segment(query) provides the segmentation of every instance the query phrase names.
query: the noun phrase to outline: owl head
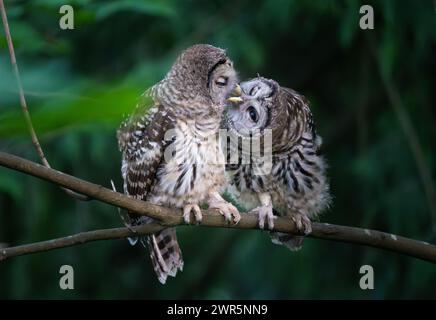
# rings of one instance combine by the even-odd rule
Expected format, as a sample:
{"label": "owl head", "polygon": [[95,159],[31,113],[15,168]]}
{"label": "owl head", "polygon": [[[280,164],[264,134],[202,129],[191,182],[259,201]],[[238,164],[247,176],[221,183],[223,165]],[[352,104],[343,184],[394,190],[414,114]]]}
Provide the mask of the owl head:
{"label": "owl head", "polygon": [[271,130],[272,138],[272,148],[273,152],[284,152],[298,142],[305,132],[311,133],[314,139],[316,134],[311,113],[306,99],[301,95],[291,89],[281,87],[276,81],[262,77],[258,77],[241,83],[242,97],[243,102],[238,104],[234,103],[229,106],[224,120],[226,128],[234,134],[244,137],[254,137],[262,136],[266,130]]}
{"label": "owl head", "polygon": [[189,48],[182,52],[163,80],[152,89],[155,96],[160,103],[192,113],[200,113],[212,111],[222,112],[226,103],[226,99],[237,84],[237,75],[233,67],[233,63],[227,56],[224,50],[210,45],[202,44],[198,44]]}

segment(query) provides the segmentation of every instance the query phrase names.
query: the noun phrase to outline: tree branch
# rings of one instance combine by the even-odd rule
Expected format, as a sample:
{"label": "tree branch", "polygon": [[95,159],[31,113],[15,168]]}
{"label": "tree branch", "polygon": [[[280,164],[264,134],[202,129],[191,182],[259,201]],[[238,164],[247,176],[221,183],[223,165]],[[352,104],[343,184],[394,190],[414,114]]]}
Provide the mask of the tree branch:
{"label": "tree branch", "polygon": [[[16,247],[4,248],[0,250],[0,261],[14,256],[50,250],[92,241],[122,238],[138,234],[146,234],[155,232],[164,227],[185,225],[180,210],[167,208],[132,198],[128,196],[46,167],[22,158],[2,152],[0,152],[0,165],[37,177],[88,196],[99,201],[146,216],[156,219],[158,223],[136,227],[132,227],[132,231],[127,228],[119,228],[86,232],[62,238]],[[370,246],[395,252],[431,262],[436,263],[436,246],[423,242],[380,231],[328,224],[329,223],[313,223],[313,230],[309,237]],[[229,224],[222,216],[212,209],[204,212],[201,226],[216,227],[224,227],[240,229],[259,229],[257,215],[244,213],[238,225]],[[298,234],[294,224],[291,220],[284,217],[278,217],[275,222],[274,231],[294,234]]]}
{"label": "tree branch", "polygon": [[65,237],[18,246],[0,249],[0,262],[9,258],[33,253],[49,251],[52,250],[81,244],[93,241],[115,239],[125,238],[130,236],[134,236],[140,234],[144,235],[157,232],[165,228],[164,226],[157,224],[147,224],[130,228],[135,232],[133,232],[127,228],[120,228],[106,229],[83,232]]}
{"label": "tree branch", "polygon": [[[29,132],[31,136],[32,142],[43,165],[51,169],[51,167],[42,149],[32,122],[29,111],[27,105],[19,71],[18,66],[15,55],[14,48],[8,22],[6,11],[3,0],[0,0],[0,9],[7,42],[9,51],[10,58],[13,70],[16,80],[19,92],[20,102],[25,119]],[[84,195],[78,194],[73,191],[68,189],[62,188],[67,194],[79,200],[86,201],[90,200],[90,198]]]}

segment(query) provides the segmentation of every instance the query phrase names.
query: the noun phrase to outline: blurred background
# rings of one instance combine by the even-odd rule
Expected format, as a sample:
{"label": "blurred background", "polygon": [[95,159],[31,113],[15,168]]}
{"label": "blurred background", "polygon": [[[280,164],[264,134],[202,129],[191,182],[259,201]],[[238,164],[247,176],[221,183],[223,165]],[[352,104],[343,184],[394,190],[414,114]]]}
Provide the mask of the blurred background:
{"label": "blurred background", "polygon": [[[436,13],[433,1],[254,1],[248,0],[220,1],[143,1],[35,0],[31,1],[5,0],[24,88],[35,127],[51,165],[57,169],[109,188],[111,178],[121,191],[120,159],[115,132],[124,115],[131,111],[141,93],[164,76],[178,54],[193,43],[207,43],[227,49],[243,80],[260,74],[303,93],[310,101],[329,165],[333,205],[319,220],[325,222],[376,229],[436,243],[435,149],[436,51]],[[380,299],[436,298],[436,265],[373,248],[307,238],[303,249],[295,254],[271,243],[263,232],[181,227],[178,232],[185,261],[184,271],[163,287],[156,279],[147,254],[139,247],[130,247],[125,240],[101,241],[54,251],[19,257],[0,263],[0,298],[15,299],[31,298],[102,299],[110,298],[293,299],[325,298]],[[0,167],[0,243],[12,246],[64,236],[87,230],[122,226],[116,208],[95,201],[81,202],[70,198],[54,185]],[[0,34],[0,149],[39,162],[25,126],[2,27]],[[359,289],[359,268],[365,264],[373,265],[375,273],[375,291]],[[75,273],[75,290],[59,289],[59,267],[65,264],[73,265]],[[375,30],[359,29],[359,7],[371,3],[375,12]],[[74,7],[75,30],[61,30],[59,9],[65,3]]]}

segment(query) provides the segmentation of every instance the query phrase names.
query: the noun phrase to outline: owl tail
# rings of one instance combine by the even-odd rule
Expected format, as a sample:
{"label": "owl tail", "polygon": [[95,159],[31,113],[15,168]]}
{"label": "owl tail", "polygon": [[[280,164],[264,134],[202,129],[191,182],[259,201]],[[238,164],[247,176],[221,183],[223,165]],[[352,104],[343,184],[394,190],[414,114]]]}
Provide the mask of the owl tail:
{"label": "owl tail", "polygon": [[296,236],[284,233],[276,232],[270,232],[270,235],[272,243],[279,245],[283,245],[287,247],[289,250],[293,251],[297,251],[301,249],[303,245],[304,240],[304,236]]}
{"label": "owl tail", "polygon": [[174,228],[167,228],[150,236],[140,237],[140,240],[143,245],[148,247],[150,252],[150,257],[155,271],[159,281],[163,284],[165,284],[167,277],[170,276],[175,277],[178,270],[182,271],[184,262],[183,261],[182,254],[177,240],[176,231]]}

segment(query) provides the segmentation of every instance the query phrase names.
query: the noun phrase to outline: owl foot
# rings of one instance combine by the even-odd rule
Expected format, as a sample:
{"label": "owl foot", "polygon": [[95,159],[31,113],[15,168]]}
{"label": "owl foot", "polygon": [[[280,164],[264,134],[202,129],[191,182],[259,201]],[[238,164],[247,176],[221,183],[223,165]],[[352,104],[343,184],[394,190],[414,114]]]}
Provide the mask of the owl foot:
{"label": "owl foot", "polygon": [[235,224],[236,224],[240,221],[241,217],[241,216],[237,208],[230,203],[227,202],[223,200],[221,201],[213,201],[209,203],[209,208],[212,209],[216,209],[225,217],[226,221],[232,222],[232,219]]}
{"label": "owl foot", "polygon": [[201,210],[197,204],[186,204],[183,208],[183,217],[186,224],[189,224],[190,222],[190,218],[192,210],[193,211],[195,218],[196,222],[199,223],[202,221],[202,215]]}
{"label": "owl foot", "polygon": [[268,226],[268,227],[271,231],[274,227],[274,220],[278,217],[273,215],[273,209],[271,205],[265,205],[256,208],[252,210],[253,213],[257,213],[258,215],[259,227],[264,230],[265,225],[265,221],[267,222]]}
{"label": "owl foot", "polygon": [[300,214],[296,214],[291,217],[291,218],[293,222],[294,222],[297,229],[299,231],[303,233],[306,235],[310,234],[312,231],[312,224],[310,220],[306,215]]}

